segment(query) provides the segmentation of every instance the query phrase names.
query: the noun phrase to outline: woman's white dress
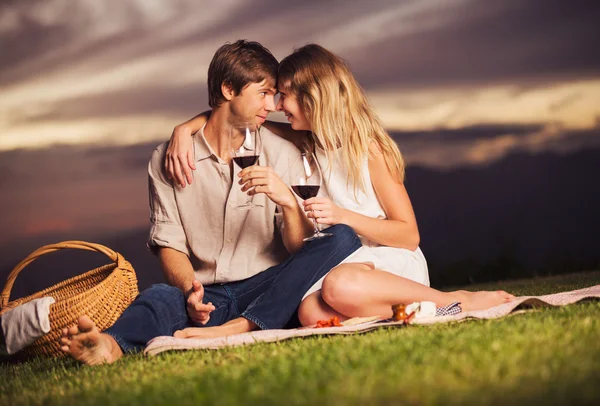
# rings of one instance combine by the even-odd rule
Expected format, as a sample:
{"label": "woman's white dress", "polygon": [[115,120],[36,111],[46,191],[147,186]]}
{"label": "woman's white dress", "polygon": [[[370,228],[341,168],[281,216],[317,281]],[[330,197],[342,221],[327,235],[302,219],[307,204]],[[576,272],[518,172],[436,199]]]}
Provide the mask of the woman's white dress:
{"label": "woman's white dress", "polygon": [[[361,191],[358,187],[355,201],[354,187],[347,185],[348,173],[338,160],[334,160],[333,165],[328,161],[326,153],[322,149],[316,148],[316,155],[323,173],[323,186],[319,192],[319,196],[328,197],[338,206],[373,218],[385,219],[386,215],[377,197],[372,185],[368,165],[368,156],[362,161],[360,174],[363,178],[366,192]],[[429,278],[426,260],[420,248],[413,251],[407,249],[383,246],[360,236],[363,246],[341,263],[372,262],[376,269],[383,270],[429,286]],[[304,297],[316,291],[321,289],[325,276],[311,287]]]}

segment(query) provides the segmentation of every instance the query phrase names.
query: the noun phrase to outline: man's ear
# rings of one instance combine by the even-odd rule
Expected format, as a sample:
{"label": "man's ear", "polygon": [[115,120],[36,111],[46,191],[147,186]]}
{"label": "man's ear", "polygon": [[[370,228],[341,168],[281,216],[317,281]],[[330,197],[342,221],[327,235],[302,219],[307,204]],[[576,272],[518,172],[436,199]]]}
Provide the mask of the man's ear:
{"label": "man's ear", "polygon": [[223,95],[223,96],[228,102],[232,99],[235,94],[235,93],[231,84],[229,81],[224,81],[221,86],[221,91]]}

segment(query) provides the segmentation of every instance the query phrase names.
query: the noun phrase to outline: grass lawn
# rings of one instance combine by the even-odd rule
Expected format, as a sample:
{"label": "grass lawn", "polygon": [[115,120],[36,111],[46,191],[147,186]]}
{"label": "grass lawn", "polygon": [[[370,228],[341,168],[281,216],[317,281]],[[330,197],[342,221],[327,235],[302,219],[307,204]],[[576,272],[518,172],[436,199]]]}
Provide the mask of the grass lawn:
{"label": "grass lawn", "polygon": [[[149,358],[139,355],[126,357],[114,364],[91,368],[78,365],[69,360],[37,360],[18,365],[0,365],[0,404],[89,405],[151,405],[156,404],[185,405],[205,405],[274,404],[278,405],[455,404],[543,404],[547,405],[600,404],[600,301],[593,301],[558,308],[538,310],[494,320],[379,330],[362,335],[317,337],[214,351],[172,352]],[[472,286],[467,289],[504,289],[519,295],[552,293],[600,284],[600,271],[590,273]]]}

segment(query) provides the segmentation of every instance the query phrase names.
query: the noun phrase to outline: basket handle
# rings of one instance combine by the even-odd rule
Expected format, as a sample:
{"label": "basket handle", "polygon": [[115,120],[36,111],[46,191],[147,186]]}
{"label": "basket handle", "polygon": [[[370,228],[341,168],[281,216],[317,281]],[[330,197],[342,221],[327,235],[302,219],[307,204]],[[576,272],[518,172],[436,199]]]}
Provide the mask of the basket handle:
{"label": "basket handle", "polygon": [[22,270],[28,265],[43,255],[64,249],[77,249],[100,252],[107,256],[120,267],[124,264],[119,263],[124,260],[124,258],[111,249],[103,245],[95,243],[74,240],[70,240],[54,244],[46,245],[39,248],[34,251],[17,265],[15,267],[8,276],[7,281],[1,293],[2,301],[0,308],[4,308],[8,304],[12,288],[17,277]]}

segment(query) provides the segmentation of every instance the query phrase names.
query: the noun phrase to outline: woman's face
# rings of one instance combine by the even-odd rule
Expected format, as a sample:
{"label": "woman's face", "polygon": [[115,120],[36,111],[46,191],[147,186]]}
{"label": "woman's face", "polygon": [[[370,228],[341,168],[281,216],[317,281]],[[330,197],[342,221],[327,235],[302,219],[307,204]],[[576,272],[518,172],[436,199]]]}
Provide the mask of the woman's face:
{"label": "woman's face", "polygon": [[287,88],[280,85],[278,89],[280,95],[276,107],[277,111],[281,111],[284,112],[293,129],[298,131],[311,130],[311,127],[297,98]]}

